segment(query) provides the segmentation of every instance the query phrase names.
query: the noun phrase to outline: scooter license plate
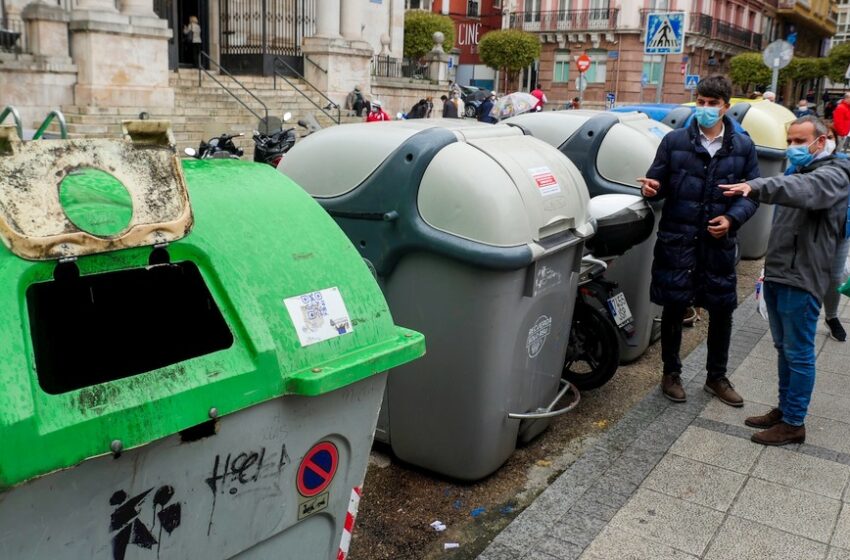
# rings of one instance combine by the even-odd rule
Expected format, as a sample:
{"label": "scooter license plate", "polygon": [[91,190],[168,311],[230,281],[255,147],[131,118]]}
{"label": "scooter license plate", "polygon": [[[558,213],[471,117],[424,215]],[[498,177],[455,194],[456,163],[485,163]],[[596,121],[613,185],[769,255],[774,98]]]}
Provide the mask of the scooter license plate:
{"label": "scooter license plate", "polygon": [[633,317],[625,296],[622,292],[618,292],[612,297],[607,300],[607,303],[613,319],[618,327],[622,327],[632,321]]}

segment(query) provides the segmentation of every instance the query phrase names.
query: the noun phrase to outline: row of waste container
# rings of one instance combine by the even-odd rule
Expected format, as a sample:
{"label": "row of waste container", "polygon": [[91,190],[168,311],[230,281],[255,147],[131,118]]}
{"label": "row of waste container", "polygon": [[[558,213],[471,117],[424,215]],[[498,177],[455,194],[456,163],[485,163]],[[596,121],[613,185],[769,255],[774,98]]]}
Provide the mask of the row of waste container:
{"label": "row of waste container", "polygon": [[[267,166],[231,160],[178,160],[167,122],[127,122],[124,140],[19,141],[12,127],[0,127],[0,218],[0,275],[6,282],[0,374],[0,520],[0,549],[11,558],[234,558],[337,558],[345,553],[347,517],[356,507],[374,433],[402,460],[456,478],[474,480],[492,473],[510,456],[519,440],[529,440],[578,401],[561,378],[584,253],[633,228],[644,229],[648,212],[620,212],[644,204],[633,180],[647,169],[668,126],[643,115],[574,111],[525,115],[496,126],[440,121],[413,121],[332,127],[303,140],[285,158],[280,175]],[[648,300],[652,236],[609,263],[607,275],[621,285],[635,322],[631,346],[621,349],[623,361],[638,357],[651,341],[658,311]]]}

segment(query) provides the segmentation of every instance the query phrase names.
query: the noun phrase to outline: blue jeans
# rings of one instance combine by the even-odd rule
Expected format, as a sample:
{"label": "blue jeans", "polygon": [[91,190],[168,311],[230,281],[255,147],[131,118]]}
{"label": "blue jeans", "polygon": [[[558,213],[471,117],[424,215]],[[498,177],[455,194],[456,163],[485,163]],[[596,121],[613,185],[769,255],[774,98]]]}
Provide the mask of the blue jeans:
{"label": "blue jeans", "polygon": [[820,304],[815,297],[805,290],[777,283],[766,281],[764,285],[764,297],[768,312],[770,328],[775,347],[778,353],[778,376],[779,408],[783,415],[783,422],[795,426],[803,426],[815,383],[815,342],[817,323],[820,311]]}

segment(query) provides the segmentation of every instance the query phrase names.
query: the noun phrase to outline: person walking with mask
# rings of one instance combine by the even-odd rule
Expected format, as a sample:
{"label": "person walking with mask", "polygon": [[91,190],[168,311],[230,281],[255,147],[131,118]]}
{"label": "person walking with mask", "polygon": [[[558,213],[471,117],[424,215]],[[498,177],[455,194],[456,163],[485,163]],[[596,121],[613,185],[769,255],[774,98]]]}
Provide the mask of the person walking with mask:
{"label": "person walking with mask", "polygon": [[752,441],[766,445],[783,445],[806,442],[805,421],[815,382],[816,368],[815,339],[821,303],[829,287],[836,243],[846,235],[847,208],[850,180],[850,163],[826,152],[827,128],[817,117],[804,116],[791,123],[787,133],[787,158],[798,169],[793,175],[765,178],[721,186],[726,196],[738,200],[748,198],[776,205],[776,213],[769,241],[765,264],[764,300],[767,306],[771,333],[778,356],[778,406],[763,415],[748,417],[744,424],[763,430],[751,436]]}
{"label": "person walking with mask", "polygon": [[748,198],[730,199],[716,186],[731,177],[753,179],[759,176],[755,146],[747,135],[736,133],[731,120],[725,114],[730,107],[731,85],[723,76],[713,76],[701,81],[697,87],[696,118],[689,127],[672,131],[665,135],[658,149],[655,160],[644,178],[639,179],[644,197],[664,200],[652,267],[651,300],[663,307],[661,329],[663,372],[661,386],[664,396],[675,402],[684,402],[687,397],[681,382],[680,350],[684,315],[688,307],[697,306],[707,310],[709,315],[707,377],[704,389],[729,406],[743,407],[743,400],[726,377],[728,356],[731,339],[732,313],[737,305],[735,261],[738,229],[756,212],[758,203]]}
{"label": "person walking with mask", "polygon": [[[850,240],[846,236],[839,239],[836,246],[830,277],[831,281],[823,300],[825,322],[833,339],[840,342],[846,342],[846,332],[838,316],[838,310],[841,296],[837,289],[846,281],[845,270],[847,258],[850,251]],[[833,125],[828,121],[824,121],[827,131],[827,136],[824,151],[827,155],[832,155],[840,159],[848,159],[847,155],[843,153],[836,153],[837,134]],[[799,169],[790,162],[785,172],[785,176],[795,174]]]}
{"label": "person walking with mask", "polygon": [[838,104],[834,111],[832,116],[836,133],[838,137],[837,142],[837,150],[842,152],[847,150],[847,138],[850,133],[850,92],[844,94],[843,98]]}

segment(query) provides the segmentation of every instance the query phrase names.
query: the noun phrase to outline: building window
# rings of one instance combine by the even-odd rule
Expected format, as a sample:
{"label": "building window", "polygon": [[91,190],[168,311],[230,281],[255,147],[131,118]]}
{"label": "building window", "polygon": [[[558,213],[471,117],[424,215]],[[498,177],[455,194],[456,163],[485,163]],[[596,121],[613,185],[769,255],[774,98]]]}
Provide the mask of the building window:
{"label": "building window", "polygon": [[479,0],[467,0],[467,16],[472,17],[479,17]]}
{"label": "building window", "polygon": [[430,11],[432,10],[433,0],[405,0],[405,8],[408,10],[421,10]]}
{"label": "building window", "polygon": [[588,50],[587,53],[591,60],[591,64],[585,75],[588,84],[599,83],[605,83],[606,79],[607,51],[605,50]]}
{"label": "building window", "polygon": [[553,82],[558,83],[564,83],[569,81],[569,72],[571,60],[570,59],[570,51],[556,51],[555,54],[553,74]]}
{"label": "building window", "polygon": [[670,7],[670,0],[650,0],[649,5],[650,10],[657,11],[669,11]]}
{"label": "building window", "polygon": [[651,85],[655,85],[659,84],[661,76],[663,63],[663,57],[660,55],[648,55],[643,57],[643,76],[647,76],[647,83]]}

